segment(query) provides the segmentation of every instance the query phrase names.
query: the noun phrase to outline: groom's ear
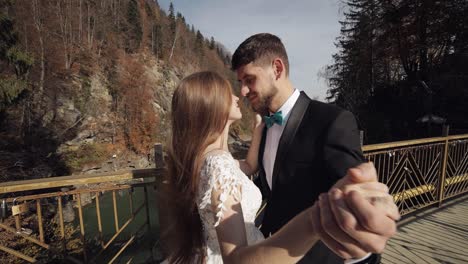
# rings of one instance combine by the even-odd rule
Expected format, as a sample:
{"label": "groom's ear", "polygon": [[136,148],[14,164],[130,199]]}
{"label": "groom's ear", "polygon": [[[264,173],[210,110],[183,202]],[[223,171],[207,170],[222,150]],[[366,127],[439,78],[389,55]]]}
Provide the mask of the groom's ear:
{"label": "groom's ear", "polygon": [[282,59],[278,57],[279,58],[275,58],[272,62],[272,65],[273,71],[275,78],[275,80],[278,80],[281,76],[281,74],[285,73],[285,67],[284,63]]}

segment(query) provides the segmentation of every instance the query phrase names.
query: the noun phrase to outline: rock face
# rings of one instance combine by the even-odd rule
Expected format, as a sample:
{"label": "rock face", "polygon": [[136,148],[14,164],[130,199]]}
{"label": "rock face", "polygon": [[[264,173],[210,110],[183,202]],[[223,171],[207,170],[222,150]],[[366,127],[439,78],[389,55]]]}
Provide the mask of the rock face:
{"label": "rock face", "polygon": [[62,97],[57,100],[57,103],[56,118],[58,118],[65,127],[69,127],[76,123],[81,117],[82,116],[81,112],[77,109],[76,109],[74,104],[73,101],[67,98]]}
{"label": "rock face", "polygon": [[66,223],[70,223],[74,221],[75,217],[75,212],[73,206],[71,202],[67,202],[63,208],[63,221]]}
{"label": "rock face", "polygon": [[[57,82],[59,92],[45,96],[39,107],[41,111],[39,126],[27,128],[37,134],[26,142],[17,143],[5,137],[0,137],[0,176],[7,175],[2,181],[17,180],[75,174],[89,174],[109,172],[120,170],[146,168],[154,166],[154,155],[151,146],[145,151],[136,152],[129,145],[125,133],[129,134],[127,121],[122,117],[124,111],[122,99],[115,95],[116,81],[112,80],[109,73],[103,74],[104,70],[98,68],[85,76],[77,74]],[[157,116],[157,123],[153,124],[157,129],[157,134],[152,141],[166,145],[171,132],[169,117],[173,92],[182,77],[199,69],[187,64],[183,69],[165,66],[160,62],[144,59],[144,64],[141,68],[143,72],[142,76],[150,83],[151,94],[148,98],[153,114]],[[241,158],[246,152],[245,141],[235,135],[231,135],[229,143],[234,153],[238,153]],[[18,107],[10,117],[21,116],[23,109]],[[14,148],[24,143],[23,149],[19,150]],[[15,121],[9,121],[9,125],[19,123]],[[11,151],[2,151],[9,148],[15,149]]]}
{"label": "rock face", "polygon": [[[110,92],[112,88],[104,75],[98,72],[89,77],[89,90],[90,94],[82,114],[78,109],[73,100],[64,98],[59,99],[60,104],[57,110],[57,115],[65,126],[72,127],[76,132],[73,137],[58,146],[57,152],[61,155],[70,155],[70,153],[81,153],[86,146],[104,146],[103,156],[88,162],[78,162],[79,170],[73,172],[88,174],[115,171],[121,169],[129,169],[146,168],[153,165],[151,149],[148,153],[137,154],[122,146],[122,130],[126,127],[115,113],[113,107],[113,99]],[[148,63],[144,68],[144,75],[150,82],[154,97],[150,98],[153,111],[159,118],[159,132],[159,142],[165,144],[165,140],[169,135],[167,116],[170,110],[172,94],[179,80],[187,72],[176,69],[161,68],[158,63]]]}
{"label": "rock face", "polygon": [[237,136],[230,135],[229,140],[227,141],[231,141],[227,144],[229,145],[229,149],[235,159],[244,159],[247,155],[248,150],[250,143],[250,141],[245,141],[241,139]]}

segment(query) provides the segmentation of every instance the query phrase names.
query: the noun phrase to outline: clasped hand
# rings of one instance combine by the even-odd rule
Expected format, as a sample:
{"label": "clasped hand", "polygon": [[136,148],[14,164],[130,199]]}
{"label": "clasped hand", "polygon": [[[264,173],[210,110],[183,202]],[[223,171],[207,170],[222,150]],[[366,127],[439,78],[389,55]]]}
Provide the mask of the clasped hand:
{"label": "clasped hand", "polygon": [[318,201],[313,205],[311,216],[312,223],[315,231],[323,242],[335,253],[345,259],[354,258],[361,258],[370,252],[375,253],[381,253],[387,242],[396,232],[396,222],[400,217],[397,206],[394,203],[391,195],[389,195],[387,186],[381,183],[377,182],[377,174],[373,163],[364,163],[355,168],[349,169],[347,175],[342,179],[336,183],[328,193],[321,194]]}

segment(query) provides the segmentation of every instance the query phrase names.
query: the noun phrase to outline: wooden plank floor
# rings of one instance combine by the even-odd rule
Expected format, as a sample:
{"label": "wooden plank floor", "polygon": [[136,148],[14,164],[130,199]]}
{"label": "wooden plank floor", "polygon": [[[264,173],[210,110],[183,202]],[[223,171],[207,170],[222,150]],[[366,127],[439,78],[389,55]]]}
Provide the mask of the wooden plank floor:
{"label": "wooden plank floor", "polygon": [[468,195],[463,195],[465,196],[448,202],[440,208],[429,209],[420,213],[403,220],[398,227],[398,234],[387,243],[387,246],[382,256],[382,264],[388,264],[411,263],[421,264],[452,263],[468,263]]}

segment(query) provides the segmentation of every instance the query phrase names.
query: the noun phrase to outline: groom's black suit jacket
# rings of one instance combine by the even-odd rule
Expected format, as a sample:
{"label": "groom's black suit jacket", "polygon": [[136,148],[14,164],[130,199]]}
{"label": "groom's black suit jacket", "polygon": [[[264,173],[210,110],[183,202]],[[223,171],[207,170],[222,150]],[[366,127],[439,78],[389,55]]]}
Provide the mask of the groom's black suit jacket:
{"label": "groom's black suit jacket", "polygon": [[[297,214],[314,204],[320,194],[328,191],[333,184],[346,174],[347,169],[358,165],[364,161],[359,140],[359,133],[354,116],[349,112],[335,106],[312,100],[302,91],[290,114],[279,142],[272,177],[272,190],[268,186],[263,165],[263,155],[265,147],[266,129],[264,130],[260,148],[259,160],[260,166],[259,177],[255,180],[262,192],[263,196],[267,201],[263,216],[261,229],[266,237],[277,231]],[[325,247],[322,243],[318,243],[304,258],[300,263],[344,263],[341,259]]]}

